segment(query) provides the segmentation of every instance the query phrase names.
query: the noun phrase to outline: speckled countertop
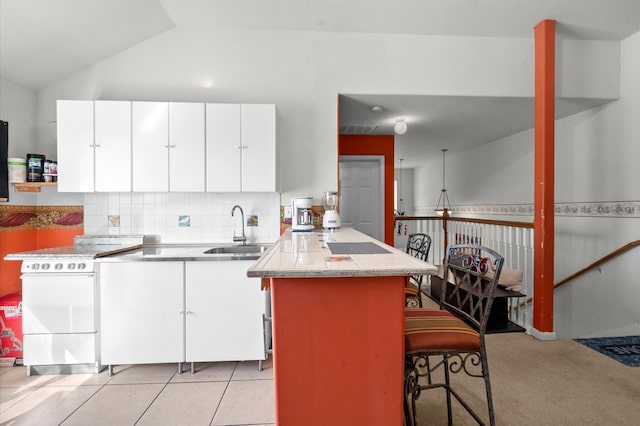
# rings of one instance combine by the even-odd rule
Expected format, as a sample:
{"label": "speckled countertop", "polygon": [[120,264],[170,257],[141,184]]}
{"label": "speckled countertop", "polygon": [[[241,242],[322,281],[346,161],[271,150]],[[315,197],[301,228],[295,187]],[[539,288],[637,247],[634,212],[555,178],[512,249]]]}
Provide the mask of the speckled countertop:
{"label": "speckled countertop", "polygon": [[92,235],[86,236],[75,236],[73,245],[48,248],[16,253],[12,253],[5,256],[4,260],[34,260],[54,257],[80,259],[93,259],[134,249],[142,246],[143,242],[143,236],[110,236]]}
{"label": "speckled countertop", "polygon": [[282,278],[305,277],[387,276],[411,275],[422,274],[426,275],[437,273],[437,268],[433,265],[422,261],[351,228],[342,228],[334,231],[294,232],[287,230],[273,247],[260,258],[247,272],[248,277]]}

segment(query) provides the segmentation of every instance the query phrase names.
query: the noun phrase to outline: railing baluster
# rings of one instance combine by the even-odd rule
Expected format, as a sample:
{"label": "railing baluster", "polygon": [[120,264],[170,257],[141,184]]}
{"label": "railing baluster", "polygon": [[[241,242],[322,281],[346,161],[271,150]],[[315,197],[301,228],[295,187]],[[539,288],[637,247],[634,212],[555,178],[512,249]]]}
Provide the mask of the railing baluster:
{"label": "railing baluster", "polygon": [[[533,296],[532,270],[533,262],[533,224],[529,222],[497,221],[493,220],[454,218],[447,219],[448,244],[464,243],[481,244],[493,249],[505,256],[505,268],[522,270],[523,274],[522,288],[521,292],[529,297]],[[402,221],[403,227],[401,235],[397,235],[397,223],[395,232],[396,242],[396,247],[403,248],[406,243],[406,237],[404,233],[404,225],[407,225],[408,233],[419,232],[424,232],[432,237],[432,244],[429,261],[433,264],[440,264],[444,256],[444,237],[442,217],[410,217],[396,217],[396,221]],[[521,299],[511,298],[509,302],[510,320],[530,331],[533,308],[533,303],[520,305]]]}

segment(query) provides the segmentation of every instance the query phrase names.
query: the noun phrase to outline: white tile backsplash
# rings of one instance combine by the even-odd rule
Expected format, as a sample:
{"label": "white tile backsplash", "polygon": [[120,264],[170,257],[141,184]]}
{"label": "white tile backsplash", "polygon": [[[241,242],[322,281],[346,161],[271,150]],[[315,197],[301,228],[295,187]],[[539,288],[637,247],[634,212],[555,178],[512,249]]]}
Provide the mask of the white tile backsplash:
{"label": "white tile backsplash", "polygon": [[[275,241],[280,235],[280,193],[91,193],[86,193],[84,197],[84,232],[88,235],[112,234],[140,234],[154,236],[159,243],[231,243],[234,233],[241,234],[239,210],[233,218],[230,213],[234,205],[241,205],[245,215],[245,232],[249,242],[259,242],[266,243]],[[120,227],[108,227],[109,215],[120,215]],[[258,226],[247,228],[246,221],[250,215],[256,215],[260,218]],[[179,219],[180,215],[190,215],[190,227],[179,227]]]}

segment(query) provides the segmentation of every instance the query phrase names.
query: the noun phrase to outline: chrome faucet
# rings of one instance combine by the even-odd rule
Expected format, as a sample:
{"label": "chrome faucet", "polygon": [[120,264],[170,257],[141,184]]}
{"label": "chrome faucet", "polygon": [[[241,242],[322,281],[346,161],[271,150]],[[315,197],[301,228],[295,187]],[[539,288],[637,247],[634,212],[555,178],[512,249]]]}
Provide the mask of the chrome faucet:
{"label": "chrome faucet", "polygon": [[235,234],[235,227],[234,230],[233,242],[239,242],[243,245],[246,245],[245,226],[245,219],[243,210],[239,205],[235,205],[232,209],[231,215],[234,216],[235,209],[239,209],[241,213],[242,219],[242,236],[238,238]]}

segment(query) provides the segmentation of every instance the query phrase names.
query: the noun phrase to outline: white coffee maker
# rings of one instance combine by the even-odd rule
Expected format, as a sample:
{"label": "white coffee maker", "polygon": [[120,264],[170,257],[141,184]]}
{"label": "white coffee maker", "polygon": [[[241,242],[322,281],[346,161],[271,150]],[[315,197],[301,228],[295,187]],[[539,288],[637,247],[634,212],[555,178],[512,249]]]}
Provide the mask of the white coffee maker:
{"label": "white coffee maker", "polygon": [[301,197],[292,199],[292,231],[309,231],[314,229],[312,206],[312,197]]}
{"label": "white coffee maker", "polygon": [[323,202],[325,210],[323,218],[323,229],[335,229],[340,228],[341,224],[341,220],[337,210],[339,200],[339,196],[337,192],[333,191],[329,191],[324,193]]}

